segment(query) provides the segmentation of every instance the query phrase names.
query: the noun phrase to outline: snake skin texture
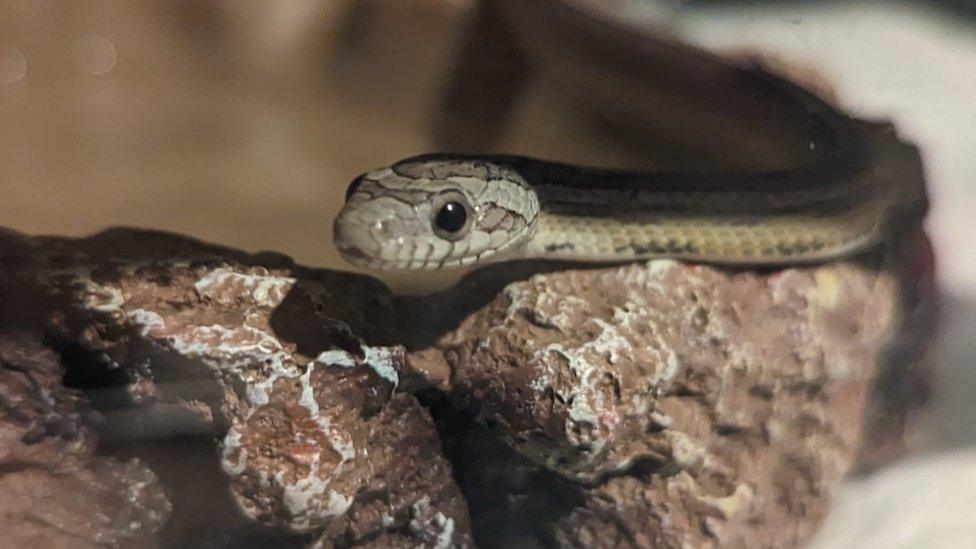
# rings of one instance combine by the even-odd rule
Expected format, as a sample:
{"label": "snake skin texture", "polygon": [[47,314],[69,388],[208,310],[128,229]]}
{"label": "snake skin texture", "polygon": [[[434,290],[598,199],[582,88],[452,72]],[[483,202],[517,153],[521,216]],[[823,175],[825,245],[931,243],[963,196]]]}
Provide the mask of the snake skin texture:
{"label": "snake skin texture", "polygon": [[[404,160],[390,167],[364,174],[349,186],[346,203],[335,222],[334,243],[348,261],[374,270],[443,269],[511,259],[551,259],[586,262],[602,262],[666,257],[719,264],[766,265],[816,262],[847,256],[877,245],[905,213],[924,210],[924,189],[898,187],[875,166],[869,150],[852,149],[850,154],[830,158],[805,170],[735,176],[662,174],[586,168],[514,156],[425,155]],[[434,223],[439,207],[450,200],[462,204],[469,215],[463,228],[452,235],[438,231]]]}

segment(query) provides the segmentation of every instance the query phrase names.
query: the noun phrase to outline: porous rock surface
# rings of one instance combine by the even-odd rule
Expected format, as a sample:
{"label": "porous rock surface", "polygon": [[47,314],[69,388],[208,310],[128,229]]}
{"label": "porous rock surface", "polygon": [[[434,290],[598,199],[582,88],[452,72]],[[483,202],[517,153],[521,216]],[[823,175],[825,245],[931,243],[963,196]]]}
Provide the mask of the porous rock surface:
{"label": "porous rock surface", "polygon": [[[891,276],[848,263],[766,273],[726,271],[664,260],[607,269],[559,271],[512,284],[431,347],[411,357],[415,368],[452,371],[450,385],[454,400],[520,455],[562,479],[549,479],[550,486],[575,486],[573,497],[561,494],[518,507],[558,507],[567,499],[574,501],[550,523],[556,544],[574,547],[724,547],[795,546],[811,535],[828,509],[829,494],[855,462],[860,449],[871,385],[897,319],[898,285]],[[525,482],[514,480],[511,491],[525,490]],[[482,475],[492,466],[480,465]]]}
{"label": "porous rock surface", "polygon": [[[88,380],[91,395],[109,394],[102,436],[116,440],[213,433],[219,438],[220,464],[242,519],[289,533],[293,542],[323,547],[361,545],[417,547],[470,547],[468,510],[452,477],[431,418],[412,395],[396,391],[403,353],[400,347],[366,344],[386,338],[382,321],[393,311],[384,286],[361,276],[305,270],[274,254],[253,256],[159,233],[117,230],[80,240],[30,239],[14,234],[2,235],[0,284],[5,322],[44,334],[54,345],[81,357],[71,377]],[[153,512],[162,513],[170,504],[157,486],[159,502]],[[5,499],[6,504],[30,507],[31,500]],[[112,477],[89,471],[94,480],[112,482]],[[103,387],[91,387],[99,376],[112,379]],[[234,538],[230,535],[211,540],[215,545]]]}
{"label": "porous rock surface", "polygon": [[169,503],[155,474],[137,459],[123,460],[95,455],[95,439],[82,421],[85,408],[79,392],[65,388],[62,383],[64,370],[57,354],[46,348],[28,334],[20,332],[0,332],[0,495],[0,545],[7,547],[102,547],[107,546],[152,547],[154,535],[169,516]]}
{"label": "porous rock surface", "polygon": [[[302,268],[276,253],[251,255],[161,233],[120,229],[77,240],[0,233],[0,328],[22,332],[46,376],[44,383],[4,385],[0,431],[19,453],[41,463],[56,463],[80,444],[64,433],[79,430],[84,458],[67,486],[131,494],[107,516],[138,519],[102,525],[105,546],[182,542],[166,532],[198,532],[213,547],[248,539],[241,529],[258,527],[270,546],[483,547],[562,545],[568,547],[714,547],[793,546],[810,537],[826,511],[831,493],[864,450],[868,401],[898,316],[898,279],[883,269],[849,263],[768,272],[732,271],[665,261],[517,276],[479,304],[463,287],[421,301],[433,311],[426,317],[368,277]],[[187,437],[212,437],[233,521],[188,516],[175,501],[186,484],[160,483],[143,463],[94,451],[100,440],[131,448],[147,438],[179,445]],[[30,514],[42,509],[30,481],[3,504]],[[38,387],[60,404],[30,420],[28,403],[52,402]],[[26,521],[19,514],[0,515],[9,528]],[[0,468],[0,484],[16,478],[9,468]],[[446,311],[459,316],[454,323],[434,319]],[[83,413],[101,417],[96,421],[80,421]]]}

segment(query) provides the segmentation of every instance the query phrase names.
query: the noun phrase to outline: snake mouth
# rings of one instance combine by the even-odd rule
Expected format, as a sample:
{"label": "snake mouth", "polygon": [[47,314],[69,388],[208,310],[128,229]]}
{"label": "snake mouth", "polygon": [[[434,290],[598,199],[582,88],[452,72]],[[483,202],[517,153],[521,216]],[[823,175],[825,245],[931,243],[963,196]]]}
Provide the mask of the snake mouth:
{"label": "snake mouth", "polygon": [[407,260],[403,261],[388,261],[367,255],[357,248],[351,247],[347,248],[337,247],[338,251],[345,261],[357,267],[378,271],[395,272],[399,272],[423,270],[433,270],[438,268],[436,263],[420,262]]}
{"label": "snake mouth", "polygon": [[371,270],[392,272],[418,270],[418,267],[412,265],[408,262],[387,261],[367,254],[355,246],[341,246],[337,245],[336,248],[339,252],[340,256],[348,263],[354,266]]}
{"label": "snake mouth", "polygon": [[391,261],[378,258],[367,254],[355,246],[345,246],[337,245],[336,248],[343,259],[348,263],[354,266],[377,271],[396,272],[432,271],[447,268],[458,268],[463,267],[459,261],[445,262],[421,260],[399,260]]}
{"label": "snake mouth", "polygon": [[337,246],[336,248],[344,260],[353,265],[361,267],[374,268],[383,264],[383,262],[362,252],[359,248],[352,246],[347,247],[343,246]]}

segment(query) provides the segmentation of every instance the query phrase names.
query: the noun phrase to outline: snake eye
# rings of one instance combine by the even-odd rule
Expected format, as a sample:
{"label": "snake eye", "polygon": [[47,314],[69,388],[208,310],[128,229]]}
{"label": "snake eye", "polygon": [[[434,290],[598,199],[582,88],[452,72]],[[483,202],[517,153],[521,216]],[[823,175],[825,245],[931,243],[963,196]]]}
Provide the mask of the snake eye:
{"label": "snake eye", "polygon": [[465,199],[459,196],[449,196],[436,207],[432,222],[434,233],[441,237],[450,240],[456,239],[460,237],[469,224],[469,208]]}
{"label": "snake eye", "polygon": [[435,225],[443,231],[450,233],[455,233],[459,231],[464,227],[467,217],[467,213],[465,208],[462,204],[452,201],[443,205],[437,214],[435,220]]}

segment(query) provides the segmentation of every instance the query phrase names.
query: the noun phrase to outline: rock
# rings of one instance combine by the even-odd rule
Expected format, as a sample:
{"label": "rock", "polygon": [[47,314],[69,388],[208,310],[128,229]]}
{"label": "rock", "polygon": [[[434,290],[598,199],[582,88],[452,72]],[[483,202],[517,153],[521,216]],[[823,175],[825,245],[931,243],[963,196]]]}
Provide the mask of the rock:
{"label": "rock", "polygon": [[64,371],[58,356],[27,333],[0,332],[0,494],[0,525],[4,547],[103,547],[107,546],[154,547],[154,537],[170,514],[170,503],[155,474],[138,459],[123,460],[95,455],[95,438],[83,424],[84,402],[78,391],[65,388],[61,382]]}
{"label": "rock", "polygon": [[[562,546],[641,547],[796,545],[813,533],[828,509],[829,494],[856,464],[869,428],[866,406],[885,349],[900,318],[898,278],[865,265],[846,263],[766,273],[728,271],[664,260],[611,268],[552,272],[511,284],[456,329],[410,357],[415,367],[423,369],[438,349],[453,376],[448,384],[457,408],[466,410],[520,455],[572,482],[580,503],[552,522],[556,538]],[[561,507],[567,496],[560,493],[540,506]],[[519,482],[511,483],[514,493],[524,489]]]}
{"label": "rock", "polygon": [[[637,547],[797,545],[815,532],[839,483],[867,455],[880,464],[898,453],[910,398],[891,399],[900,406],[867,406],[889,389],[903,391],[916,354],[891,355],[893,330],[905,325],[905,284],[881,257],[786,270],[736,271],[665,261],[583,269],[509,265],[488,269],[442,295],[402,300],[370,277],[304,268],[275,253],[251,255],[163,233],[118,229],[81,239],[35,238],[0,232],[0,330],[20,330],[34,350],[4,357],[4,366],[42,359],[37,366],[15,366],[12,380],[36,370],[36,383],[2,381],[0,437],[17,442],[7,460],[43,462],[43,478],[25,477],[4,503],[29,514],[43,510],[32,489],[84,494],[108,485],[99,506],[72,509],[72,518],[114,546],[184,542],[189,535],[208,545],[230,546],[263,538],[269,546],[470,547],[547,546]],[[168,473],[159,456],[189,460],[189,441],[211,441],[212,455],[185,463],[182,478]],[[64,454],[81,461],[84,475],[47,474]],[[129,527],[94,522],[104,506],[109,517],[140,517]],[[94,454],[96,444],[146,461]],[[134,492],[140,497],[116,503],[109,495]],[[97,411],[99,421],[81,421]]]}
{"label": "rock", "polygon": [[318,546],[348,546],[383,538],[403,546],[460,547],[472,545],[467,508],[440,452],[438,435],[428,414],[412,395],[396,391],[403,360],[402,347],[380,344],[389,340],[394,309],[386,288],[363,276],[302,269],[279,255],[249,255],[159,233],[115,230],[77,241],[4,235],[0,247],[0,288],[5,312],[34,311],[29,319],[5,313],[4,321],[46,334],[58,349],[73,349],[79,363],[67,375],[89,391],[93,405],[106,411],[100,435],[111,442],[206,434],[220,439],[220,459],[230,493],[244,519],[296,536],[318,538]]}

